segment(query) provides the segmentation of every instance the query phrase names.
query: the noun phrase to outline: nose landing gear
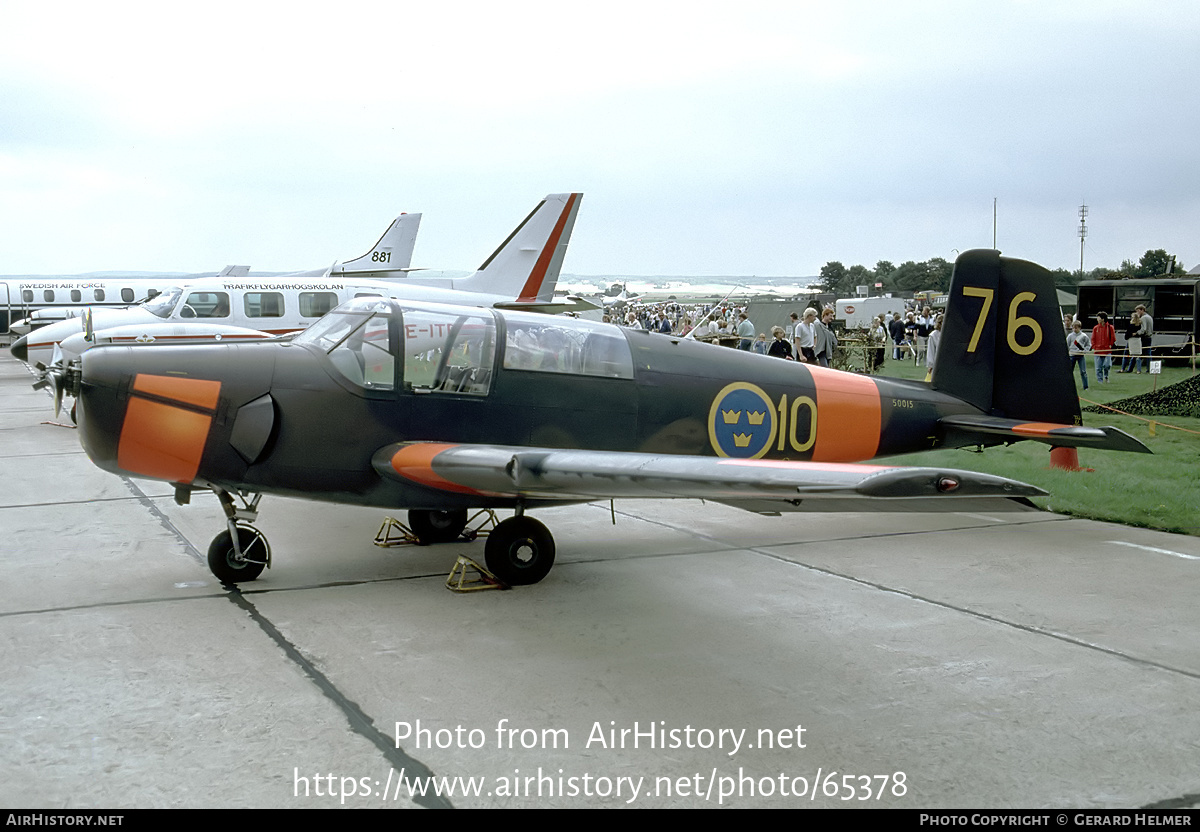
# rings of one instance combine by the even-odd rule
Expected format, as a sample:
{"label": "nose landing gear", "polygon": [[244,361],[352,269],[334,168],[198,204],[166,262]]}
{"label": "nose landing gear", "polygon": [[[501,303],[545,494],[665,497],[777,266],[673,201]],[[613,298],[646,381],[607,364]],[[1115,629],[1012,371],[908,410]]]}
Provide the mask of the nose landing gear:
{"label": "nose landing gear", "polygon": [[243,508],[236,507],[232,494],[223,490],[214,489],[226,516],[227,529],[216,536],[208,548],[207,559],[210,570],[222,583],[233,584],[254,580],[270,565],[271,555],[269,544],[264,534],[248,522],[257,519],[257,507],[262,495],[257,493],[249,502],[243,498]]}

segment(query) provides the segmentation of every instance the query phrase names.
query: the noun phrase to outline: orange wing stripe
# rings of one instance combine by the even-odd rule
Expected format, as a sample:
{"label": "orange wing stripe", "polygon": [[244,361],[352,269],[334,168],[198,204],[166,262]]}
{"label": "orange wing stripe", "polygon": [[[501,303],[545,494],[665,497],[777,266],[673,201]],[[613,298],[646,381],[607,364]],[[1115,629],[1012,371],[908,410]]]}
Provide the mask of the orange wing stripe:
{"label": "orange wing stripe", "polygon": [[390,460],[392,468],[401,476],[422,485],[439,490],[468,494],[480,494],[484,493],[451,481],[437,474],[433,469],[433,462],[437,455],[446,450],[457,447],[453,444],[431,443],[420,443],[403,447],[395,453]]}

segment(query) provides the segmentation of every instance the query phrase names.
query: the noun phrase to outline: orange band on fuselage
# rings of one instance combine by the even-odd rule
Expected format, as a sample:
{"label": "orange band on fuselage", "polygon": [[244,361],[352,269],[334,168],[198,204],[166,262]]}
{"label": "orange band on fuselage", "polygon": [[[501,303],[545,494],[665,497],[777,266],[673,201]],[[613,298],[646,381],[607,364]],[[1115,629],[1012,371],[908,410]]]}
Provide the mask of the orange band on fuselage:
{"label": "orange band on fuselage", "polygon": [[135,397],[130,399],[123,424],[118,446],[117,463],[122,470],[172,482],[191,483],[197,474],[212,420],[212,416]]}
{"label": "orange band on fuselage", "polygon": [[419,443],[403,447],[393,455],[390,461],[392,468],[401,476],[419,484],[435,489],[467,494],[480,494],[484,493],[451,481],[433,471],[432,464],[437,455],[444,451],[458,446],[452,444],[436,443]]}
{"label": "orange band on fuselage", "polygon": [[217,406],[221,385],[220,381],[145,374],[136,374],[133,385],[134,391],[211,409]]}
{"label": "orange band on fuselage", "polygon": [[878,452],[881,429],[882,411],[880,395],[876,385],[869,377],[815,367],[809,369],[816,389],[817,419],[817,433],[812,461],[851,462],[870,459]]}

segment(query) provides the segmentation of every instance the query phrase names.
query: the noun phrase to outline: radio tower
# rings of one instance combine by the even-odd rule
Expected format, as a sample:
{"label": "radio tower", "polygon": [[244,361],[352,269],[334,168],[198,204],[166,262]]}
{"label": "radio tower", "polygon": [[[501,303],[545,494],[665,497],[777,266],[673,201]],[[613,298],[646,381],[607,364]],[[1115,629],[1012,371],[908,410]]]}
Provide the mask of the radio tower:
{"label": "radio tower", "polygon": [[1084,270],[1084,243],[1087,233],[1086,219],[1088,211],[1086,203],[1080,206],[1078,212],[1080,220],[1080,224],[1078,228],[1078,235],[1080,239],[1080,276],[1082,280]]}

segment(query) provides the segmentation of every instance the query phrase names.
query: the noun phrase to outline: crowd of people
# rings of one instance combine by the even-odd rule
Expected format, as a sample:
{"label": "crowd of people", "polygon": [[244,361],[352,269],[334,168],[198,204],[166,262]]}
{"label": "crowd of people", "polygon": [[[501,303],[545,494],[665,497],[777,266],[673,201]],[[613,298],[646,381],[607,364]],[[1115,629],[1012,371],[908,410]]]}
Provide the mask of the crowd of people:
{"label": "crowd of people", "polygon": [[[832,324],[836,312],[832,306],[809,307],[800,312],[791,312],[788,325],[772,327],[769,339],[765,332],[758,332],[745,307],[734,304],[704,305],[671,301],[659,303],[628,303],[618,312],[605,312],[604,320],[618,325],[678,336],[690,336],[699,340],[735,342],[736,348],[769,356],[830,367],[840,342]],[[919,365],[923,362],[931,372],[940,334],[940,317],[928,305],[921,308],[897,298],[904,311],[892,313],[892,320],[886,320],[886,315],[876,316],[864,335],[869,357],[868,371],[873,372],[882,366],[890,341],[893,360],[910,357]]]}
{"label": "crowd of people", "polygon": [[[1064,315],[1064,328],[1072,370],[1078,369],[1084,391],[1088,389],[1089,381],[1086,364],[1086,355],[1090,352],[1094,357],[1094,372],[1097,383],[1108,383],[1114,358],[1118,353],[1115,328],[1105,311],[1097,312],[1097,323],[1089,333],[1084,331],[1081,323],[1070,315]],[[1115,372],[1124,373],[1141,373],[1144,361],[1148,363],[1152,355],[1154,328],[1153,319],[1144,305],[1138,305],[1134,311],[1124,333],[1126,345],[1121,354],[1121,367]]]}
{"label": "crowd of people", "polygon": [[[657,303],[630,303],[618,313],[606,313],[603,320],[624,326],[708,341],[733,343],[736,338],[736,348],[782,359],[830,367],[840,342],[833,326],[834,310],[832,306],[809,307],[800,312],[790,312],[788,325],[772,327],[770,335],[757,331],[744,306],[733,304],[706,305],[671,302]],[[1097,324],[1088,332],[1072,315],[1064,315],[1064,333],[1073,372],[1078,371],[1085,391],[1089,385],[1086,355],[1094,356],[1094,375],[1097,383],[1108,383],[1115,357],[1119,362],[1118,373],[1141,373],[1152,353],[1154,322],[1145,305],[1138,305],[1124,333],[1126,346],[1118,349],[1115,328],[1106,312],[1097,313]],[[868,345],[868,372],[878,371],[890,345],[892,360],[912,359],[918,366],[925,365],[930,380],[941,336],[942,316],[927,305],[918,308],[913,302],[896,299],[904,310],[874,317],[861,341]]]}

